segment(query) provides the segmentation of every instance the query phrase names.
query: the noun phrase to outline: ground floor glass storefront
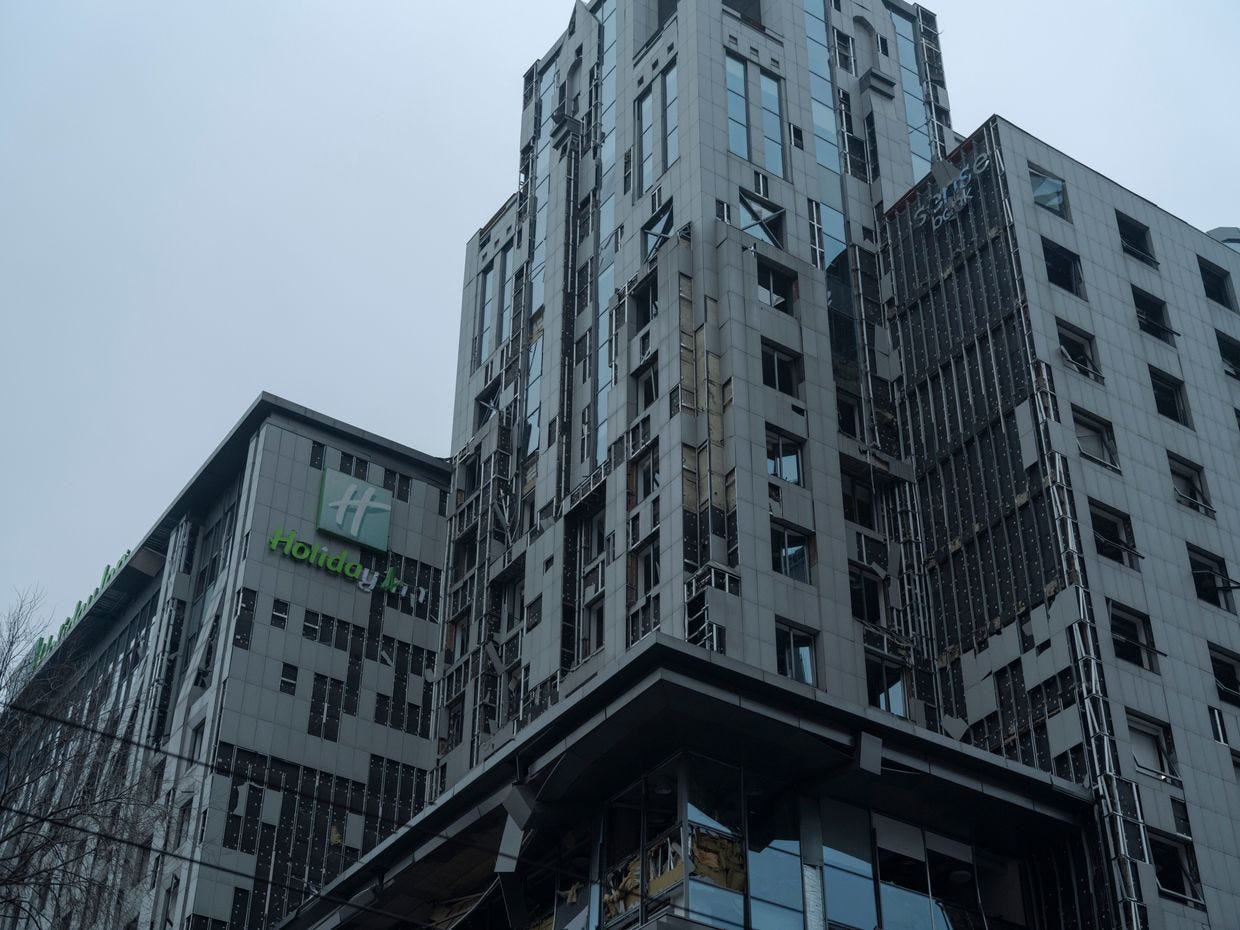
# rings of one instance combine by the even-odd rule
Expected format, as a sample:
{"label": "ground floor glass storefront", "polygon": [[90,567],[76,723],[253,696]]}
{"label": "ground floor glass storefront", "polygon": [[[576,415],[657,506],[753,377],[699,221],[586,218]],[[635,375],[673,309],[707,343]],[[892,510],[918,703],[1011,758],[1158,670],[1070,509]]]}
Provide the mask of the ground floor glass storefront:
{"label": "ground floor glass storefront", "polygon": [[[682,754],[662,764],[608,802],[603,818],[596,906],[591,908],[603,930],[621,930],[669,913],[724,930],[802,930],[825,927],[829,930],[1007,930],[1029,926],[1019,864],[942,834],[828,797],[809,797],[737,768],[696,755]],[[565,926],[552,916],[549,926]]]}

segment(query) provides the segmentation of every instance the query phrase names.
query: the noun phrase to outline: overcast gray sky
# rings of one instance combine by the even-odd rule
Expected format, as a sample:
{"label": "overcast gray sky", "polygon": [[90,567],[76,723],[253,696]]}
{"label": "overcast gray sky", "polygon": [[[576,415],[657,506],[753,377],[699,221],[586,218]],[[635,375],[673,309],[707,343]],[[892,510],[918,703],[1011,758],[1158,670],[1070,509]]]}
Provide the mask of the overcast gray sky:
{"label": "overcast gray sky", "polygon": [[[436,454],[447,454],[464,243],[515,188],[522,74],[568,23],[571,0],[371,0],[214,0],[210,3],[169,3],[165,0],[0,0],[0,554],[0,609],[15,589],[36,583],[46,590],[48,618],[61,618],[95,586],[102,567],[135,544],[258,393],[264,389]],[[1239,0],[1104,0],[941,0],[927,4],[939,14],[955,126],[965,134],[995,111],[1202,228],[1240,224]]]}

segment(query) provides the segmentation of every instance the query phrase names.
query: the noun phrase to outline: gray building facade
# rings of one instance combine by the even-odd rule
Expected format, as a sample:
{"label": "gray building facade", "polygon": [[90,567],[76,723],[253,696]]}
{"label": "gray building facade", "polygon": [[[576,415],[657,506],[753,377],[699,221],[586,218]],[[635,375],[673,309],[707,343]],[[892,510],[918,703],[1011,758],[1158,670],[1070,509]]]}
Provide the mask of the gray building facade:
{"label": "gray building facade", "polygon": [[35,673],[37,677],[68,669],[67,693],[89,693],[128,755],[134,778],[145,781],[168,814],[131,853],[118,896],[75,913],[55,913],[55,893],[42,914],[57,927],[175,927],[196,930],[266,927],[283,918],[422,809],[433,764],[430,681],[436,666],[449,471],[447,463],[267,394],[260,397],[154,526],[117,567]]}
{"label": "gray building facade", "polygon": [[[612,928],[682,926],[913,930],[934,927],[1138,928],[1224,926],[1236,896],[1231,748],[1237,679],[1227,621],[1233,541],[1220,518],[1226,459],[1157,419],[1196,416],[1230,449],[1238,428],[1229,377],[1235,259],[1221,230],[1212,240],[996,119],[968,140],[953,134],[933,13],[898,3],[681,2],[578,5],[566,32],[526,76],[520,188],[469,244],[462,311],[442,675],[436,686],[439,763],[435,805],[331,890],[351,907],[316,901],[291,926]],[[1167,611],[1194,633],[1161,624]],[[1202,638],[1199,613],[1218,621]]]}
{"label": "gray building facade", "polygon": [[1240,262],[1223,235],[1203,233],[997,117],[993,118],[887,215],[894,302],[893,339],[903,370],[898,389],[903,441],[915,464],[918,523],[925,558],[908,577],[919,596],[910,627],[934,643],[943,729],[977,746],[1094,788],[1100,822],[1095,832],[1109,861],[1125,927],[1226,926],[1240,901],[1240,848],[1236,835],[1240,777],[1233,745],[1239,704],[1234,566],[1240,546],[1235,458],[1240,441],[1240,327],[1235,289]]}

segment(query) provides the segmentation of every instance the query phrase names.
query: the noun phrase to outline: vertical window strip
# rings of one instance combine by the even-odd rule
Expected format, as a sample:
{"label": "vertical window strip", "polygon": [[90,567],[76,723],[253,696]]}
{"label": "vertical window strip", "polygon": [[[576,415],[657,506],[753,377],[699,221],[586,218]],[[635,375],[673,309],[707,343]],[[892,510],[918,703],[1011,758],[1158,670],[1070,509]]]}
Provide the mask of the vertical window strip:
{"label": "vertical window strip", "polygon": [[745,61],[729,54],[726,59],[727,112],[728,118],[728,145],[729,151],[745,159],[749,158],[748,118],[746,89],[747,79],[747,65]]}

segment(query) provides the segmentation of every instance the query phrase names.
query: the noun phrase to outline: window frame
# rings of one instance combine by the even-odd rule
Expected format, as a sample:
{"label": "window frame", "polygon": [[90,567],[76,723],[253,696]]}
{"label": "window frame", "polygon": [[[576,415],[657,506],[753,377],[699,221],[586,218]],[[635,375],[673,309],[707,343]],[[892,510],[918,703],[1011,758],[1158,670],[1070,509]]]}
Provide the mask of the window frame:
{"label": "window frame", "polygon": [[[762,344],[761,356],[762,382],[765,386],[793,399],[800,400],[804,383],[804,373],[801,354],[764,340]],[[781,385],[780,371],[786,371],[792,379],[791,391]],[[770,364],[771,380],[768,380],[768,355],[771,360]]]}
{"label": "window frame", "polygon": [[757,193],[741,188],[739,192],[739,209],[741,225],[737,227],[739,231],[747,234],[758,240],[778,249],[784,249],[786,210]]}
{"label": "window frame", "polygon": [[[1150,861],[1154,868],[1157,889],[1160,896],[1193,907],[1204,910],[1205,906],[1198,867],[1190,838],[1170,835],[1150,829],[1149,833],[1150,851]],[[1193,894],[1186,894],[1164,886],[1160,873],[1162,869],[1157,850],[1161,850],[1174,856],[1180,871],[1180,877],[1184,884],[1192,889]]]}
{"label": "window frame", "polygon": [[[790,523],[774,519],[770,523],[772,570],[777,574],[805,584],[813,584],[813,553],[814,533]],[[788,553],[798,547],[803,550],[803,555],[799,558]],[[803,573],[791,571],[792,567],[803,562],[804,568]]]}
{"label": "window frame", "polygon": [[[1060,353],[1068,364],[1077,372],[1099,383],[1106,383],[1098,361],[1096,340],[1093,335],[1059,318],[1056,318],[1056,330],[1059,342]],[[1076,342],[1080,346],[1082,358],[1078,358],[1066,342]]]}
{"label": "window frame", "polygon": [[[1087,503],[1095,551],[1098,556],[1140,572],[1140,561],[1143,557],[1137,548],[1130,515],[1092,498],[1087,498]],[[1120,530],[1114,538],[1104,535],[1098,528],[1100,519],[1109,521]],[[1117,554],[1106,554],[1112,549]]]}
{"label": "window frame", "polygon": [[[1135,767],[1141,773],[1165,782],[1179,784],[1178,764],[1172,731],[1168,723],[1147,716],[1131,709],[1126,709],[1126,713]],[[1138,733],[1149,738],[1157,755],[1157,767],[1152,767],[1138,759],[1136,752],[1136,740],[1132,737]]]}
{"label": "window frame", "polygon": [[[1234,598],[1232,593],[1238,584],[1228,576],[1225,558],[1187,542],[1186,546],[1189,560],[1191,576],[1198,600],[1235,614]],[[1209,575],[1212,579],[1213,588],[1207,590],[1202,576]],[[1227,583],[1221,586],[1216,583],[1220,580]],[[1213,596],[1202,596],[1211,590]]]}
{"label": "window frame", "polygon": [[[1111,422],[1074,405],[1071,409],[1075,437],[1080,455],[1087,460],[1103,466],[1117,473],[1121,473],[1114,427]],[[1110,455],[1110,459],[1103,459],[1086,450],[1081,443],[1082,426],[1091,434],[1100,438],[1104,451]]]}
{"label": "window frame", "polygon": [[762,258],[758,257],[756,264],[756,289],[758,303],[780,312],[792,316],[796,308],[798,293],[797,276]]}
{"label": "window frame", "polygon": [[[1081,258],[1079,254],[1047,237],[1041,237],[1043,253],[1043,261],[1048,283],[1084,301],[1088,300]],[[1066,262],[1070,280],[1065,284],[1060,273],[1055,270],[1061,262]]]}
{"label": "window frame", "polygon": [[[1142,668],[1155,674],[1160,674],[1158,666],[1158,651],[1154,643],[1151,620],[1148,615],[1108,598],[1107,602],[1113,649],[1117,659]],[[1116,630],[1117,622],[1131,625],[1136,634],[1134,638]],[[1137,659],[1130,658],[1130,649],[1135,651]]]}
{"label": "window frame", "polygon": [[[1211,506],[1203,466],[1168,451],[1167,456],[1173,491],[1178,502],[1184,506],[1210,517],[1214,517],[1217,511]],[[1184,480],[1195,494],[1180,487],[1177,478]]]}
{"label": "window frame", "polygon": [[[775,641],[776,645],[777,671],[780,675],[813,687],[817,687],[816,657],[817,633],[796,625],[781,617],[776,617]],[[799,659],[799,650],[808,648],[808,668],[804,669]],[[796,673],[800,671],[807,671],[808,678]]]}
{"label": "window frame", "polygon": [[1237,310],[1235,294],[1230,272],[1201,256],[1197,256],[1204,294],[1207,299],[1234,312]]}
{"label": "window frame", "polygon": [[[1071,218],[1066,183],[1062,178],[1029,162],[1028,166],[1033,202],[1039,207],[1070,222]],[[1057,208],[1043,201],[1052,199],[1038,192],[1038,180],[1059,182],[1058,198],[1061,205]]]}
{"label": "window frame", "polygon": [[1115,216],[1123,252],[1147,265],[1154,267],[1159,265],[1154,253],[1150,227],[1116,209]]}
{"label": "window frame", "polygon": [[[1191,414],[1185,392],[1185,383],[1182,379],[1149,365],[1151,388],[1154,395],[1156,411],[1165,418],[1173,421],[1193,430]],[[1174,413],[1168,412],[1160,398],[1160,391],[1173,393]]]}
{"label": "window frame", "polygon": [[1169,345],[1174,346],[1176,337],[1181,335],[1170,326],[1166,301],[1132,284],[1131,289],[1139,330]]}
{"label": "window frame", "polygon": [[1216,340],[1224,373],[1234,379],[1240,380],[1240,341],[1216,329]]}
{"label": "window frame", "polygon": [[[805,486],[804,452],[805,440],[767,424],[765,434],[768,478],[776,478],[789,484],[801,487]],[[790,458],[795,459],[796,476],[790,478],[784,473],[783,462]],[[776,455],[772,456],[772,445],[776,447]]]}
{"label": "window frame", "polygon": [[[1231,706],[1240,707],[1240,655],[1209,642],[1208,651],[1217,694],[1220,701]],[[1226,668],[1227,673],[1220,676],[1220,666]]]}
{"label": "window frame", "polygon": [[[869,706],[903,719],[910,719],[910,676],[907,664],[885,653],[868,648],[865,652],[865,664],[867,695],[867,702]],[[898,710],[891,704],[890,695],[895,687],[895,683],[888,684],[886,673],[881,682],[886,686],[875,692],[871,673],[875,669],[882,673],[895,672],[898,676],[899,693],[902,706]],[[878,694],[878,702],[874,700]]]}

